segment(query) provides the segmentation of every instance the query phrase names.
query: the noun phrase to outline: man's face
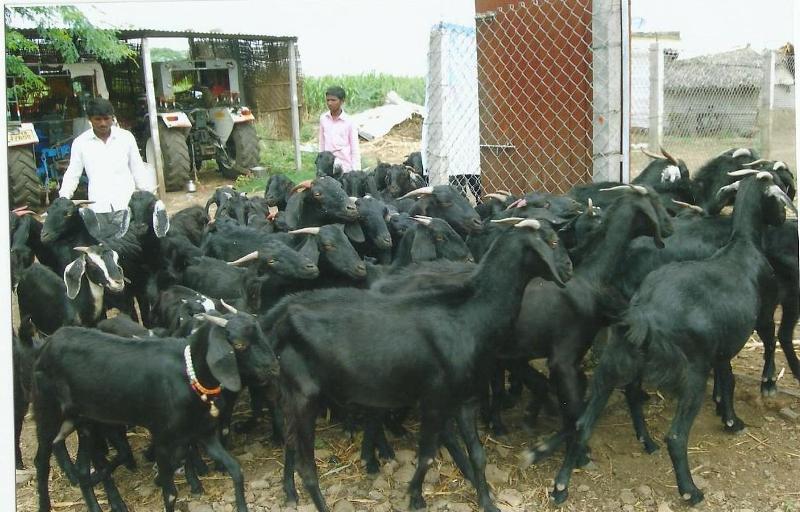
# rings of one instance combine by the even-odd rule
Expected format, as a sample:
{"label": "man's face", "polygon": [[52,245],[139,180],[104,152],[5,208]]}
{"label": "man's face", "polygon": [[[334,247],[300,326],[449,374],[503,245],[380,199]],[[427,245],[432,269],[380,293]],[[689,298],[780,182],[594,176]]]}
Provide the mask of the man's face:
{"label": "man's face", "polygon": [[104,115],[102,116],[93,116],[89,117],[89,121],[92,127],[95,134],[99,137],[105,137],[110,135],[111,128],[113,123],[113,117],[108,115]]}
{"label": "man's face", "polygon": [[335,96],[331,95],[326,95],[326,102],[329,109],[331,113],[336,113],[340,111],[342,104],[342,100]]}

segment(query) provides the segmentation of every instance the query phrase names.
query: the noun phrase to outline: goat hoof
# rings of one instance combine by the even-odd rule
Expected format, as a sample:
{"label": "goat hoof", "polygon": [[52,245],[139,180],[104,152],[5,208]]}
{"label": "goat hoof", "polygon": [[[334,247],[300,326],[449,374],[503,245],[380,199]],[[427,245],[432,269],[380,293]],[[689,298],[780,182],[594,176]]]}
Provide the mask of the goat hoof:
{"label": "goat hoof", "polygon": [[644,449],[647,454],[652,454],[656,452],[660,449],[660,445],[651,439],[646,439],[642,441]]}
{"label": "goat hoof", "polygon": [[703,492],[696,488],[694,490],[685,492],[681,496],[689,505],[693,506],[698,504],[704,500],[704,496]]}
{"label": "goat hoof", "polygon": [[565,502],[568,497],[568,492],[565,486],[565,488],[559,491],[556,487],[552,492],[551,490],[550,496],[554,503],[554,504],[559,505]]}
{"label": "goat hoof", "polygon": [[734,419],[727,422],[724,427],[725,431],[729,433],[734,433],[734,434],[742,432],[745,428],[745,424],[742,420],[738,418],[734,418]]}
{"label": "goat hoof", "polygon": [[777,386],[776,381],[772,380],[768,380],[761,383],[761,395],[764,397],[771,397],[777,395]]}
{"label": "goat hoof", "polygon": [[296,497],[294,498],[287,498],[284,503],[285,507],[288,508],[292,509],[296,509],[298,505],[298,501]]}
{"label": "goat hoof", "polygon": [[199,496],[204,494],[204,488],[199,484],[195,486],[190,486],[190,493],[194,496]]}
{"label": "goat hoof", "polygon": [[368,461],[364,461],[365,465],[366,471],[369,474],[377,474],[379,471],[379,466],[376,460],[372,460]]}
{"label": "goat hoof", "polygon": [[426,502],[422,496],[423,495],[412,495],[410,498],[410,510],[421,510],[426,508]]}

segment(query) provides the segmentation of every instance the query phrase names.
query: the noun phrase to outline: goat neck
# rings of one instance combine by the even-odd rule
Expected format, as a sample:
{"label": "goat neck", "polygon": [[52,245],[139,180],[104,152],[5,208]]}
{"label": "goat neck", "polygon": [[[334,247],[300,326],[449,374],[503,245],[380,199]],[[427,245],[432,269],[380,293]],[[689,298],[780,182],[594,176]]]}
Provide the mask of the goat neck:
{"label": "goat neck", "polygon": [[[475,316],[489,315],[488,323],[505,322],[509,328],[518,316],[525,289],[529,281],[535,277],[551,280],[557,279],[563,281],[569,279],[572,269],[571,263],[565,249],[559,246],[557,236],[545,221],[540,221],[542,225],[539,231],[533,233],[527,228],[511,227],[498,237],[484,256],[467,283],[474,291]],[[495,313],[502,310],[505,318],[499,319]],[[540,249],[533,248],[532,244],[540,244]]]}
{"label": "goat neck", "polygon": [[217,388],[220,384],[218,380],[213,376],[209,367],[206,361],[206,357],[209,347],[209,332],[211,328],[211,324],[207,322],[201,321],[199,326],[189,337],[189,343],[194,372],[198,382],[205,388]]}
{"label": "goat neck", "polygon": [[585,255],[576,268],[576,274],[589,281],[600,284],[608,284],[613,278],[617,267],[629,245],[631,239],[635,237],[639,218],[647,216],[637,202],[629,199],[623,195],[612,204],[605,216],[606,221],[591,237],[587,242],[587,249],[580,251]]}
{"label": "goat neck", "polygon": [[754,176],[743,179],[738,188],[734,205],[733,216],[733,226],[731,234],[731,242],[748,242],[758,247],[762,247],[763,236],[765,232],[766,216],[763,199],[765,183]]}

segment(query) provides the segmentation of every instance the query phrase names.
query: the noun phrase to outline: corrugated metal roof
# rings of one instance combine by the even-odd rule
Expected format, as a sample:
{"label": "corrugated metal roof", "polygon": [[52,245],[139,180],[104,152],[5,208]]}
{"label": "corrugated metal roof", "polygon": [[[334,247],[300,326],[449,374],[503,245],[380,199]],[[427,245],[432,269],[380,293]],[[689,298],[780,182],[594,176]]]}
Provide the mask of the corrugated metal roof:
{"label": "corrugated metal roof", "polygon": [[692,89],[727,89],[760,88],[763,80],[763,74],[762,70],[763,58],[761,54],[748,47],[731,51],[685,59],[679,59],[665,64],[665,89],[673,91]]}
{"label": "corrugated metal roof", "polygon": [[[150,29],[121,29],[116,31],[119,39],[125,40],[136,39],[140,39],[145,37],[158,38],[180,38],[213,39],[254,40],[287,42],[292,41],[297,42],[297,36],[275,36],[256,34],[226,33],[210,32],[197,32],[189,30],[177,31]],[[39,37],[38,30],[29,28],[16,29],[28,38],[35,38]]]}

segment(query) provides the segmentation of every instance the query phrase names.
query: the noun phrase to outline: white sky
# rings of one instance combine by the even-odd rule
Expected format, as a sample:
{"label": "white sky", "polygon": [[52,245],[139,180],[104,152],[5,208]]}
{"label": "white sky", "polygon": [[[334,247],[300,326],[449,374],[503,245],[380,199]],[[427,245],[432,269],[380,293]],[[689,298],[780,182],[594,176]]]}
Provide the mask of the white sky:
{"label": "white sky", "polygon": [[[441,20],[462,24],[471,24],[474,13],[474,0],[185,0],[181,1],[116,1],[80,3],[93,21],[122,28],[147,28],[177,30],[214,31],[297,36],[303,73],[312,76],[327,74],[352,74],[374,71],[400,75],[425,75],[428,38],[430,26]],[[632,31],[680,31],[682,57],[728,50],[750,44],[756,49],[776,48],[793,39],[794,0],[631,0]],[[187,47],[184,39],[154,40],[154,46]]]}

